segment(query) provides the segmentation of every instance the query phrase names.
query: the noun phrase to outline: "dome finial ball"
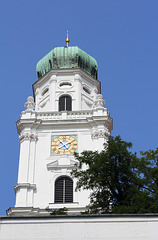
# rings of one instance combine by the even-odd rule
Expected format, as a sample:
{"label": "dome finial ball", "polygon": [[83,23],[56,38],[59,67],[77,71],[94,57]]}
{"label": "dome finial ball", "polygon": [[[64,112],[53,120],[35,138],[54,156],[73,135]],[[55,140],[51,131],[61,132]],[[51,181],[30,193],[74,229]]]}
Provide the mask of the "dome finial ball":
{"label": "dome finial ball", "polygon": [[67,36],[66,40],[67,46],[67,48],[70,41],[68,37],[68,30],[67,32]]}

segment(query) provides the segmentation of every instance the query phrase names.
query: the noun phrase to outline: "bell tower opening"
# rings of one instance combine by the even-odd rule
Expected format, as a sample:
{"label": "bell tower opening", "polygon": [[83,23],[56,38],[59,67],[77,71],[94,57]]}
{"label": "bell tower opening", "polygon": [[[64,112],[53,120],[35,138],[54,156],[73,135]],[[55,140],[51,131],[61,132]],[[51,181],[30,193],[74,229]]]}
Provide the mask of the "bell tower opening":
{"label": "bell tower opening", "polygon": [[59,111],[72,111],[72,100],[71,96],[67,95],[64,95],[60,97],[59,100]]}

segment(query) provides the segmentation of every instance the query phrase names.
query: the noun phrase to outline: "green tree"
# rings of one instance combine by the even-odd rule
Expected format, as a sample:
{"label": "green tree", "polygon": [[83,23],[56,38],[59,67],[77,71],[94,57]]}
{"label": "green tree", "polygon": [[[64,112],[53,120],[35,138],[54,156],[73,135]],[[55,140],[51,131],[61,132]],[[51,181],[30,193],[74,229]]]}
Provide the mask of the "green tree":
{"label": "green tree", "polygon": [[141,157],[136,159],[135,166],[135,172],[139,181],[136,183],[139,183],[139,188],[141,189],[141,193],[143,196],[142,191],[146,197],[147,198],[142,199],[140,209],[142,209],[142,212],[148,212],[157,213],[158,211],[158,147],[156,150],[142,151],[140,152],[141,156]]}
{"label": "green tree", "polygon": [[158,169],[155,165],[158,161],[157,152],[150,151],[143,153],[141,158],[139,158],[129,150],[133,147],[131,142],[123,141],[120,136],[116,137],[110,137],[108,142],[103,151],[99,153],[96,151],[85,151],[80,154],[75,153],[75,158],[79,161],[78,168],[72,171],[72,175],[78,179],[77,184],[77,189],[91,189],[90,203],[88,211],[91,213],[136,213],[157,212],[158,200],[154,197],[158,195],[157,184]]}
{"label": "green tree", "polygon": [[67,208],[63,207],[65,208],[55,209],[51,209],[48,207],[44,210],[50,213],[50,215],[67,215]]}

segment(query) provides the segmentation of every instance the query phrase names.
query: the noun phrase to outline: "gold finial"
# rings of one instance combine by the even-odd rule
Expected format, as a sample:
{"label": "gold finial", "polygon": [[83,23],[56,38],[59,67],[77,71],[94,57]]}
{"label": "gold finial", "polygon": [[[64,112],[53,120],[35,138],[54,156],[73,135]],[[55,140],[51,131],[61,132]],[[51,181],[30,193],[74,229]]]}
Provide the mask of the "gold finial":
{"label": "gold finial", "polygon": [[68,30],[67,32],[67,36],[66,40],[67,46],[67,48],[70,41],[68,37]]}

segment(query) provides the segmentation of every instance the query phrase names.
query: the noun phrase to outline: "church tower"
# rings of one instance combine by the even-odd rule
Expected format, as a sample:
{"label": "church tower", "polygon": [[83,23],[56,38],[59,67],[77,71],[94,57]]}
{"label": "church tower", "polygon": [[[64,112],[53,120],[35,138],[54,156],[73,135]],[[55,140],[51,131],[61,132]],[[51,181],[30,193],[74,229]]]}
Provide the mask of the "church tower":
{"label": "church tower", "polygon": [[55,209],[66,207],[70,213],[78,213],[85,210],[89,202],[89,191],[75,191],[76,183],[76,179],[72,179],[71,172],[77,162],[74,156],[74,152],[80,153],[85,150],[95,150],[102,151],[103,145],[107,140],[112,129],[112,120],[107,109],[103,107],[105,103],[100,92],[100,82],[98,79],[98,70],[96,60],[76,46],[68,46],[69,39],[67,38],[67,47],[55,47],[37,63],[36,69],[37,73],[37,80],[33,85],[33,93],[34,97],[28,97],[25,106],[26,110],[22,112],[20,118],[17,122],[17,127],[20,143],[20,156],[19,161],[18,184],[14,187],[16,195],[16,202],[15,207],[9,209],[6,213],[10,216],[23,215],[35,215],[48,214],[45,210],[47,207]]}

